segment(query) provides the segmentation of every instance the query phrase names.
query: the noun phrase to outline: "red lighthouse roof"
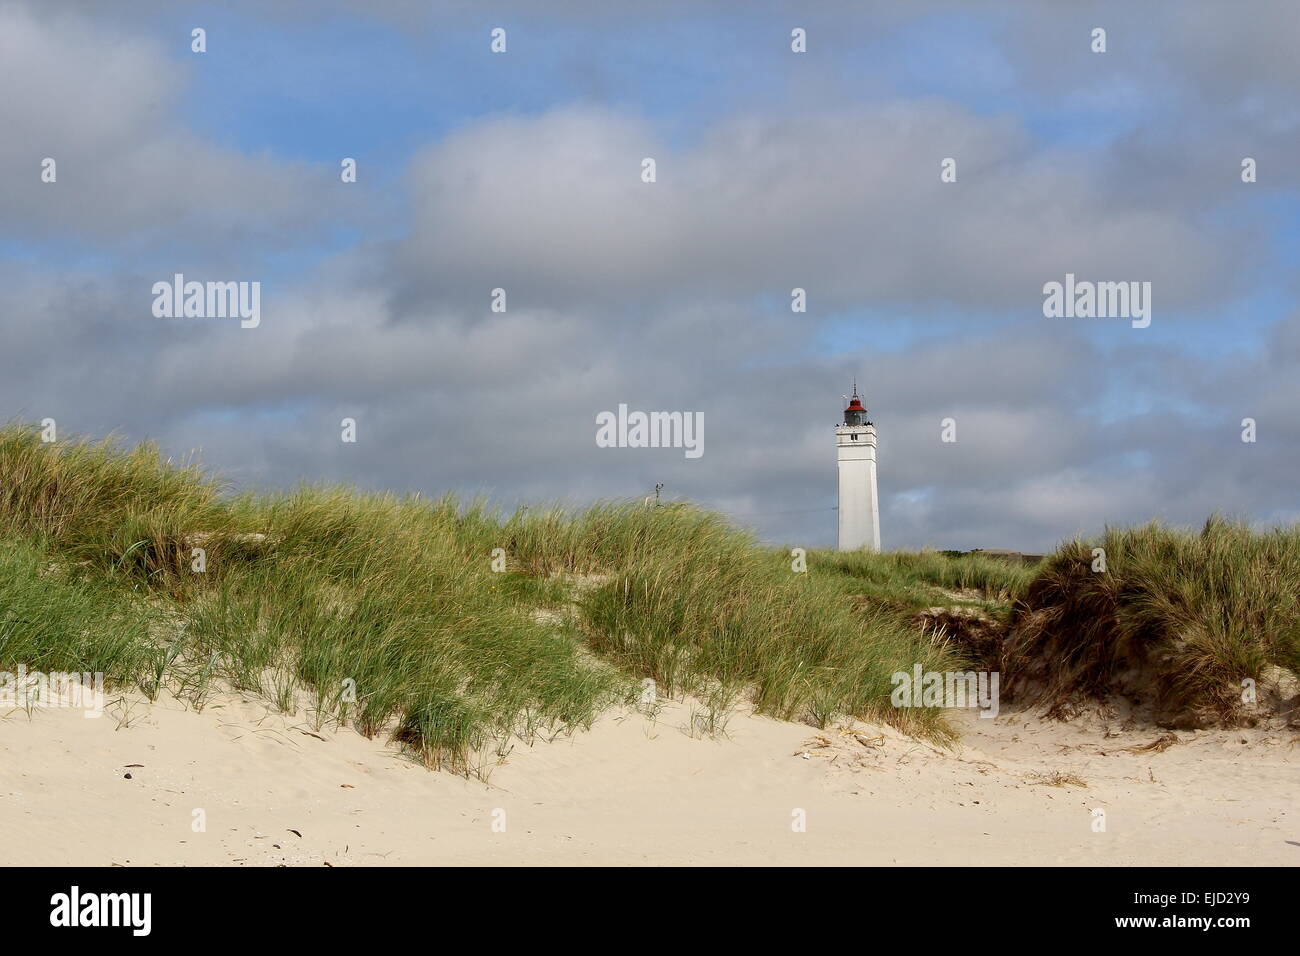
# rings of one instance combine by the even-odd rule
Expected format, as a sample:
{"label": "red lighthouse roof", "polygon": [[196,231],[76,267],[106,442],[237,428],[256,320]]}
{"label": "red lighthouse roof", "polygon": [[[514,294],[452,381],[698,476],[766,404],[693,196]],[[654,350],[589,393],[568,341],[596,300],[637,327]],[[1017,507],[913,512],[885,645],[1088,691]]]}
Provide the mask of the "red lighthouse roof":
{"label": "red lighthouse roof", "polygon": [[867,415],[867,410],[863,405],[856,389],[856,381],[854,381],[853,393],[848,406],[844,411],[844,423],[853,426],[870,424]]}
{"label": "red lighthouse roof", "polygon": [[856,378],[853,384],[853,392],[848,406],[845,410],[846,413],[850,411],[856,411],[865,412],[866,410],[862,404],[856,388]]}

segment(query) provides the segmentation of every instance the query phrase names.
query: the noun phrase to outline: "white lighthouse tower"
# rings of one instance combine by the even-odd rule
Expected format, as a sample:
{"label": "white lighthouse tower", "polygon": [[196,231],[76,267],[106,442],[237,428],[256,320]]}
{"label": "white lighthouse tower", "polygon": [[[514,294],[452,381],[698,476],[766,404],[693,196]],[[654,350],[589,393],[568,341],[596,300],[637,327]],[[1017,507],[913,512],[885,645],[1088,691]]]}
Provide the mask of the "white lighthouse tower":
{"label": "white lighthouse tower", "polygon": [[851,551],[865,549],[876,552],[880,551],[879,515],[876,470],[876,436],[874,426],[867,418],[867,410],[863,407],[854,382],[853,394],[844,413],[844,423],[836,426],[839,485],[839,522],[838,551]]}

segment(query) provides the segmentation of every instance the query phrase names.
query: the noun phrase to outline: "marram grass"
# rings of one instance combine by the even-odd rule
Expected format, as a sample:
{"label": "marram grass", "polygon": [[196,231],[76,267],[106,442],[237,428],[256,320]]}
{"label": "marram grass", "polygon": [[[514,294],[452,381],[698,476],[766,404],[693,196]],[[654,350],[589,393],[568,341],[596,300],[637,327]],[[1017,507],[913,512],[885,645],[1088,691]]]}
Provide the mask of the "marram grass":
{"label": "marram grass", "polygon": [[[891,707],[889,674],[915,664],[945,670],[947,654],[892,615],[855,612],[831,575],[793,574],[788,563],[715,515],[684,505],[603,504],[581,511],[525,508],[504,519],[478,503],[361,493],[345,488],[316,487],[275,494],[233,496],[191,464],[167,462],[148,444],[129,450],[111,441],[43,444],[32,427],[0,428],[0,534],[12,565],[0,577],[0,601],[28,609],[48,593],[40,629],[7,631],[4,664],[32,659],[100,664],[110,684],[154,692],[167,681],[199,703],[218,678],[292,709],[305,693],[320,719],[346,719],[368,734],[387,733],[432,766],[471,772],[487,752],[506,750],[511,740],[583,729],[613,704],[638,700],[648,679],[664,694],[689,694],[703,700],[715,727],[733,704],[747,700],[759,713],[819,723],[847,715],[885,721],[944,742],[952,737],[940,713]],[[43,561],[56,568],[49,577],[38,573]]]}
{"label": "marram grass", "polygon": [[1177,726],[1235,723],[1251,715],[1245,680],[1260,685],[1270,667],[1300,674],[1300,527],[1281,528],[1263,532],[1213,516],[1198,533],[1154,523],[1139,527],[1109,529],[1099,539],[1069,541],[1048,558],[1016,607],[1013,625],[1003,649],[1005,684],[1019,699],[1059,706],[1079,696],[1103,697],[1120,691],[1151,704],[1159,723]]}
{"label": "marram grass", "polygon": [[[785,551],[766,548],[719,516],[682,504],[603,503],[583,510],[526,507],[504,518],[477,502],[361,493],[347,488],[305,487],[286,493],[233,495],[192,465],[164,460],[147,444],[129,450],[111,441],[42,443],[33,427],[0,427],[0,668],[104,672],[109,685],[155,694],[167,686],[200,706],[217,680],[259,693],[288,711],[306,705],[320,721],[346,720],[367,734],[387,734],[431,766],[472,773],[518,738],[528,740],[585,728],[611,705],[639,700],[649,680],[661,694],[693,696],[706,707],[705,726],[721,727],[730,708],[745,701],[760,713],[820,725],[847,716],[885,722],[941,743],[954,737],[939,710],[890,706],[891,676],[896,671],[965,669],[954,650],[913,624],[918,608],[952,602],[982,604],[1000,618],[1015,604],[1013,627],[1001,652],[1005,683],[1050,699],[1114,691],[1133,671],[1143,672],[1165,710],[1208,709],[1228,715],[1243,677],[1258,680],[1269,665],[1300,671],[1300,530],[1264,533],[1212,520],[1199,535],[1156,527],[1109,531],[1099,542],[1069,542],[1035,569],[977,555],[808,553],[806,573],[795,573]],[[1106,549],[1108,572],[1092,572],[1092,548]]]}

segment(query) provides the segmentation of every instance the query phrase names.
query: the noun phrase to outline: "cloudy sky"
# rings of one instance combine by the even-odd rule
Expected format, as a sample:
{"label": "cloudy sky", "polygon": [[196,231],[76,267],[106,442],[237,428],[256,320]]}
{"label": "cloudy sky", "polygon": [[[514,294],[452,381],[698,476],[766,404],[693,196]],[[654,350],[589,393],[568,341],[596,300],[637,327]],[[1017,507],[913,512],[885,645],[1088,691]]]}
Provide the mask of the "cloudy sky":
{"label": "cloudy sky", "polygon": [[[654,489],[721,509],[775,543],[834,544],[836,480],[833,428],[855,375],[878,429],[882,535],[885,548],[1048,548],[1065,536],[1156,517],[1194,525],[1216,510],[1266,525],[1297,520],[1300,459],[1300,21],[1292,2],[1044,3],[1016,2],[782,3],[339,0],[203,3],[0,0],[0,418],[56,419],[60,432],[156,439],[172,455],[190,452],[240,486],[340,480],[371,488],[487,495],[501,504],[641,497]],[[1069,274],[1097,281],[1150,281],[1153,321],[1142,330],[1123,318],[1044,318],[1043,285]],[[619,407],[704,413],[704,451],[597,448],[596,414]],[[152,285],[178,273],[189,279],[261,282],[261,320],[154,317]],[[357,442],[340,441],[340,420],[357,420]],[[343,158],[357,160],[357,182],[340,181]],[[940,182],[940,163],[956,159],[957,182]],[[791,51],[792,29],[806,29],[807,53]],[[807,312],[791,312],[794,287],[807,290]],[[491,311],[492,289],[506,289],[506,312]],[[955,420],[957,442],[941,442],[942,419]],[[1242,442],[1242,419],[1257,421],[1257,441]],[[192,52],[192,29],[206,30],[206,53]],[[642,182],[642,158],[656,160],[656,182]],[[1257,182],[1242,182],[1243,158],[1256,160]],[[506,53],[489,49],[496,27],[506,30]],[[1106,29],[1106,53],[1091,52],[1096,27]],[[56,160],[57,181],[42,182],[43,159]]]}

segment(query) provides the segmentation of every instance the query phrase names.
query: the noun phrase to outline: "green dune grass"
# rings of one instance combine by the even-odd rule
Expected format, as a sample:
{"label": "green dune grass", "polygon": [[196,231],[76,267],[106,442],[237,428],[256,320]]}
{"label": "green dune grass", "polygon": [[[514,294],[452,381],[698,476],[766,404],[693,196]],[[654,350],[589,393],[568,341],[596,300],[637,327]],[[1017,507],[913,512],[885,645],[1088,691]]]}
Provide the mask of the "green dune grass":
{"label": "green dune grass", "polygon": [[[218,681],[255,692],[288,711],[305,706],[320,721],[348,721],[368,735],[387,734],[429,766],[471,773],[513,741],[583,729],[614,704],[642,702],[647,688],[703,702],[702,730],[717,730],[735,705],[745,701],[762,714],[821,725],[845,716],[880,721],[943,744],[955,738],[940,709],[890,706],[893,672],[966,670],[970,661],[940,633],[917,626],[917,613],[931,606],[972,605],[997,622],[1002,671],[1029,701],[1123,690],[1122,675],[1144,674],[1166,710],[1212,709],[1229,718],[1243,678],[1259,680],[1269,665],[1300,671],[1300,531],[1257,532],[1214,520],[1199,535],[1156,527],[1109,531],[1099,542],[1068,542],[1035,569],[980,555],[808,552],[805,574],[785,551],[763,546],[720,516],[683,504],[604,503],[582,510],[528,507],[504,517],[478,502],[361,493],[347,488],[307,487],[276,494],[233,494],[192,464],[163,460],[149,444],[127,449],[111,441],[42,443],[33,427],[0,428],[0,668],[103,672],[110,686],[155,695],[165,687],[201,706]],[[1106,548],[1108,571],[1093,572],[1093,547]]]}
{"label": "green dune grass", "polygon": [[1300,674],[1300,527],[1261,532],[1214,517],[1198,532],[1152,524],[1134,528],[1111,528],[1100,539],[1069,541],[1048,558],[1018,604],[1003,653],[1008,685],[1024,700],[1058,706],[1076,696],[1102,697],[1120,690],[1148,700],[1163,723],[1192,726],[1250,719],[1243,681],[1261,682],[1270,666]]}
{"label": "green dune grass", "polygon": [[977,606],[996,617],[1007,617],[1013,601],[1024,594],[1037,569],[1022,564],[974,553],[956,554],[935,551],[882,553],[818,551],[812,557],[818,567],[836,578],[843,593],[864,596],[873,604],[890,609],[907,618],[930,606]]}
{"label": "green dune grass", "polygon": [[[168,681],[199,704],[216,679],[261,693],[289,710],[305,692],[319,717],[352,721],[367,734],[388,733],[431,766],[470,771],[486,751],[507,749],[510,739],[584,728],[613,704],[640,700],[647,678],[665,695],[691,695],[705,702],[712,727],[740,700],[769,715],[821,724],[841,715],[881,720],[942,742],[953,736],[939,712],[891,707],[889,674],[914,665],[944,670],[948,654],[892,614],[855,612],[831,576],[792,573],[790,562],[716,516],[685,505],[601,504],[582,511],[526,508],[503,518],[478,503],[366,494],[343,488],[303,488],[284,494],[231,495],[192,465],[165,461],[148,445],[128,450],[110,442],[41,443],[35,429],[12,425],[0,431],[0,536],[15,572],[0,579],[0,600],[27,608],[45,593],[61,595],[41,612],[53,622],[39,635],[18,629],[0,654],[0,667],[31,659],[98,662],[112,685],[154,692]],[[37,573],[43,561],[56,567],[48,577]]]}

